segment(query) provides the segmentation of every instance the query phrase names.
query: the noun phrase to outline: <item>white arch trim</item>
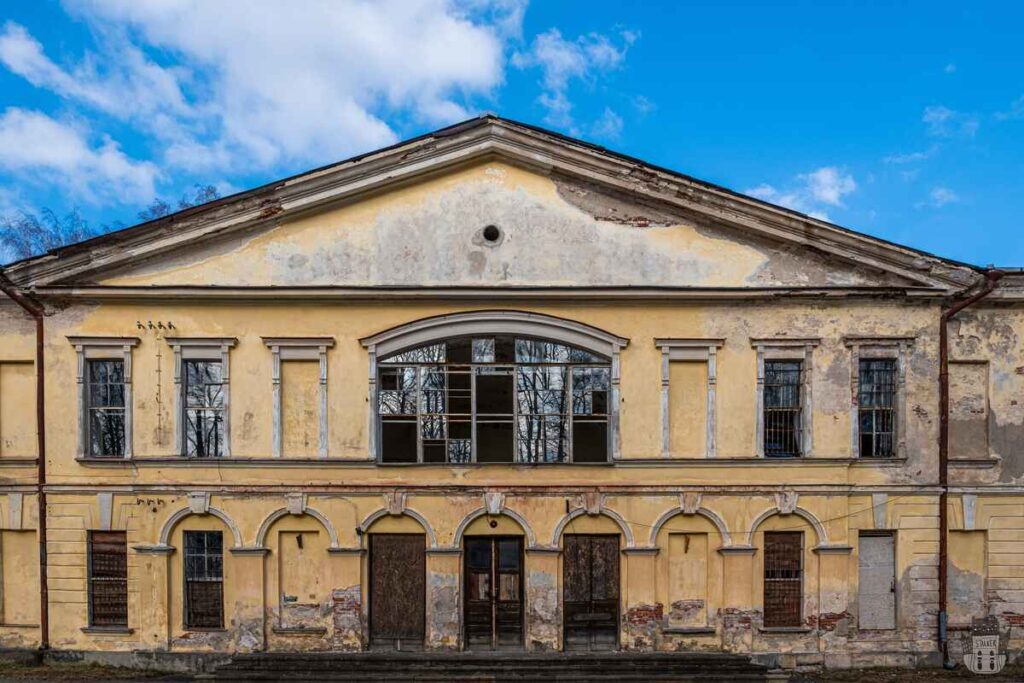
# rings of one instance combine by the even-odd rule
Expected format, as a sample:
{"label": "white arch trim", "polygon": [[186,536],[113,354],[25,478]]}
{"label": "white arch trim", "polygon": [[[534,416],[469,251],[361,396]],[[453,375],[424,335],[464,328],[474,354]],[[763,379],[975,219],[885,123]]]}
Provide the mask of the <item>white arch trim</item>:
{"label": "white arch trim", "polygon": [[[433,549],[437,547],[436,536],[434,531],[429,523],[423,515],[412,509],[406,508],[397,516],[407,516],[415,520],[420,524],[427,536],[429,547]],[[382,508],[366,517],[359,527],[364,535],[376,521],[384,517],[391,516],[390,510]]]}
{"label": "white arch trim", "polygon": [[[605,516],[613,520],[620,528],[626,541],[626,548],[635,548],[633,533],[630,528],[623,518],[617,513],[602,506],[598,514]],[[562,518],[555,529],[552,540],[551,546],[556,548],[559,547],[561,537],[565,528],[573,519],[588,514],[584,508],[576,508]]]}
{"label": "white arch trim", "polygon": [[[466,529],[473,521],[488,514],[486,507],[481,507],[467,514],[459,524],[454,535],[453,546],[461,549],[463,537]],[[523,530],[527,540],[528,547],[536,547],[536,537],[531,527],[521,515],[513,510],[503,506],[498,514],[509,517],[516,522]]]}
{"label": "white arch trim", "polygon": [[233,548],[242,548],[243,544],[240,532],[234,521],[225,513],[216,508],[209,506],[205,513],[194,512],[191,508],[187,507],[180,510],[173,514],[165,523],[161,531],[160,538],[160,545],[170,547],[169,541],[170,535],[177,524],[186,517],[194,514],[199,515],[208,514],[218,518],[228,527],[233,537]]}
{"label": "white arch trim", "polygon": [[[281,508],[271,513],[262,523],[257,534],[256,543],[256,547],[262,548],[266,547],[266,537],[272,525],[280,519],[291,514],[287,508]],[[318,511],[309,507],[305,507],[301,513],[295,516],[308,515],[320,522],[328,534],[330,541],[330,548],[339,548],[338,536],[332,524],[327,517]]]}
{"label": "white arch trim", "polygon": [[405,349],[460,336],[506,334],[539,337],[569,344],[609,357],[628,344],[630,340],[588,325],[565,319],[541,314],[510,310],[484,310],[425,318],[383,331],[360,340],[364,347],[373,348],[378,358]]}
{"label": "white arch trim", "polygon": [[[694,514],[702,516],[709,520],[717,529],[721,537],[721,543],[723,547],[728,547],[732,545],[731,535],[722,519],[714,512],[705,507],[701,507],[696,510]],[[657,520],[652,528],[649,541],[650,547],[656,547],[656,543],[658,535],[665,524],[677,515],[684,515],[683,510],[678,507],[667,511]]]}
{"label": "white arch trim", "polygon": [[[829,546],[827,535],[824,527],[818,519],[811,513],[805,509],[797,506],[791,514],[802,518],[808,522],[814,529],[817,537],[817,546]],[[783,515],[780,509],[776,506],[761,513],[752,524],[747,536],[746,545],[753,547],[754,535],[761,524],[767,519],[775,515]]]}

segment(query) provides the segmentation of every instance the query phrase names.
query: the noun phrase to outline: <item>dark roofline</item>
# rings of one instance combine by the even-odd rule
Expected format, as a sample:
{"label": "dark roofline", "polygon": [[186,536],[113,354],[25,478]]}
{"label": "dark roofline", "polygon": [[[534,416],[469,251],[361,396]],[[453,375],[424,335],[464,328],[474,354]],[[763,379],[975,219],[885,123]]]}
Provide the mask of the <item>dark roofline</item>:
{"label": "dark roofline", "polygon": [[739,198],[781,211],[802,219],[816,221],[853,236],[877,241],[886,245],[982,273],[990,269],[949,258],[809,216],[804,213],[750,196],[729,188],[610,149],[606,147],[541,127],[502,117],[492,113],[486,113],[476,117],[341,160],[278,179],[268,183],[202,204],[175,212],[153,220],[119,229],[85,240],[67,245],[0,266],[0,272],[20,264],[48,257],[57,257],[78,252],[93,246],[114,242],[150,228],[172,224],[180,219],[237,201],[269,193],[287,183],[300,178],[357,162],[370,156],[384,153],[428,139],[448,137],[480,126],[492,121],[514,126],[556,139],[566,144],[587,149],[631,163]]}

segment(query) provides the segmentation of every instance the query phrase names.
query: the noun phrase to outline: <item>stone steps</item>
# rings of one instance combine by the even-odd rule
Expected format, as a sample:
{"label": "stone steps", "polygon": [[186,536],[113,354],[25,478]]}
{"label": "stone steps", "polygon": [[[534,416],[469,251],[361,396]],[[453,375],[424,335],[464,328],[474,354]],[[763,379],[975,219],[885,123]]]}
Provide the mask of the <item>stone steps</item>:
{"label": "stone steps", "polygon": [[565,681],[761,681],[786,679],[767,671],[766,667],[752,663],[747,657],[720,653],[619,653],[551,654],[472,653],[454,654],[372,652],[352,654],[324,653],[262,653],[237,656],[204,679],[220,681],[256,680],[263,681],[487,681]]}

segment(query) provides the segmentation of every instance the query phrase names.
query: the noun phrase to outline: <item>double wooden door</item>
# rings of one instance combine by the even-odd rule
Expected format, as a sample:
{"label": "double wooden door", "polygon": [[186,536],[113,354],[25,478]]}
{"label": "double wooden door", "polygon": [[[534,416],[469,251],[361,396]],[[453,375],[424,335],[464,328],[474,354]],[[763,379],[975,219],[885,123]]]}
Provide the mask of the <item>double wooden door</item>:
{"label": "double wooden door", "polygon": [[424,534],[370,534],[370,644],[372,649],[419,650],[423,648],[425,632],[425,555],[426,543]]}
{"label": "double wooden door", "polygon": [[619,563],[619,535],[565,535],[563,558],[563,634],[565,650],[610,650],[618,647],[620,570]]}
{"label": "double wooden door", "polygon": [[466,647],[473,650],[521,648],[523,643],[523,546],[521,537],[489,537],[467,537],[464,542],[464,626]]}

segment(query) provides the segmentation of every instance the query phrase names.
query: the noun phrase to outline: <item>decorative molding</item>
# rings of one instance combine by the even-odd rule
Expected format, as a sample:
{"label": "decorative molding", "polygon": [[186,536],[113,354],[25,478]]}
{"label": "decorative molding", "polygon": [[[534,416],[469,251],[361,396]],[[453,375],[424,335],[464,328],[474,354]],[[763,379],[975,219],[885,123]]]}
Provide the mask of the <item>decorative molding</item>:
{"label": "decorative molding", "polygon": [[24,527],[24,494],[20,492],[11,492],[7,494],[8,498],[9,515],[8,526],[11,530],[22,530]]}
{"label": "decorative molding", "polygon": [[328,413],[327,350],[334,347],[335,342],[333,337],[262,337],[264,344],[271,350],[272,356],[271,378],[272,390],[272,457],[282,457],[283,445],[283,429],[281,367],[282,361],[315,361],[319,363],[318,397],[319,409],[318,452],[319,457],[324,458],[328,457]]}
{"label": "decorative molding", "polygon": [[399,516],[403,514],[406,508],[407,493],[395,490],[382,494],[385,501],[385,506],[388,514],[392,516]]}
{"label": "decorative molding", "polygon": [[290,493],[285,495],[286,503],[286,507],[288,514],[297,516],[303,514],[306,509],[306,494],[302,493]]}
{"label": "decorative molding", "polygon": [[700,506],[701,494],[693,492],[679,494],[680,504],[678,508],[672,508],[662,514],[651,528],[648,544],[652,546],[657,546],[657,537],[666,523],[677,515],[699,515],[708,519],[716,528],[720,537],[722,546],[732,546],[732,536],[723,520],[718,514],[707,508]]}
{"label": "decorative molding", "polygon": [[707,367],[705,424],[705,457],[712,458],[717,455],[717,389],[717,350],[724,345],[725,339],[689,339],[655,338],[655,344],[662,352],[661,371],[661,389],[662,457],[671,457],[671,426],[670,381],[672,362],[704,362]]}
{"label": "decorative molding", "polygon": [[[526,538],[527,547],[536,545],[536,536],[531,526],[523,516],[514,510],[510,509],[504,505],[504,494],[496,494],[502,497],[500,508],[499,506],[495,512],[489,503],[485,501],[485,506],[472,511],[462,519],[456,529],[453,540],[453,546],[461,547],[465,531],[472,522],[481,517],[487,515],[495,516],[500,515],[508,517],[517,523],[522,529]],[[493,498],[490,503],[494,502]]]}
{"label": "decorative molding", "polygon": [[723,555],[751,555],[755,554],[757,549],[751,545],[736,545],[734,546],[725,546],[718,548],[718,552]]}
{"label": "decorative molding", "polygon": [[746,545],[753,546],[754,536],[759,526],[768,518],[778,514],[790,514],[798,516],[804,519],[811,525],[815,532],[817,539],[817,546],[828,546],[830,545],[825,527],[814,515],[805,509],[795,505],[790,513],[782,513],[781,509],[777,506],[764,511],[753,522],[747,536],[747,541]]}
{"label": "decorative molding", "polygon": [[889,497],[887,493],[871,493],[872,509],[872,515],[874,528],[878,530],[883,530],[890,528],[887,522],[888,514],[888,499]]}
{"label": "decorative molding", "polygon": [[233,548],[240,548],[244,547],[241,534],[238,527],[230,516],[218,509],[208,505],[204,513],[194,512],[191,506],[193,500],[190,494],[190,506],[179,510],[168,518],[161,529],[159,540],[159,547],[170,547],[169,541],[171,533],[177,524],[186,517],[195,514],[208,514],[217,517],[228,527],[233,539]]}
{"label": "decorative molding", "polygon": [[317,520],[328,534],[330,550],[339,547],[339,538],[333,524],[327,516],[317,510],[306,505],[306,494],[286,494],[286,506],[270,513],[262,522],[257,533],[256,546],[263,547],[267,545],[267,536],[272,525],[281,518],[288,516],[296,516],[307,515]]}
{"label": "decorative molding", "polygon": [[[422,514],[415,510],[407,507],[403,507],[400,514],[409,517],[417,522],[423,529],[427,537],[428,543],[428,548],[437,548],[437,537],[432,527],[426,518]],[[366,517],[358,528],[361,535],[365,536],[376,521],[384,517],[393,516],[388,506],[375,511]],[[384,494],[385,502],[388,503],[389,497],[397,492],[393,492],[390,494]],[[404,492],[400,494],[404,504]]]}
{"label": "decorative molding", "polygon": [[820,544],[811,548],[812,552],[819,554],[841,554],[848,555],[852,553],[853,549],[851,545],[837,544],[832,544],[826,545]]}
{"label": "decorative molding", "polygon": [[796,509],[798,504],[799,494],[791,489],[775,494],[776,506],[780,515],[791,515]]}
{"label": "decorative molding", "polygon": [[113,503],[113,498],[114,494],[111,492],[99,492],[96,494],[97,500],[97,505],[99,512],[99,523],[98,530],[108,531],[112,529]]}
{"label": "decorative molding", "polygon": [[500,514],[505,504],[505,494],[498,492],[493,492],[489,491],[484,493],[484,505],[489,515],[496,515]]}
{"label": "decorative molding", "polygon": [[964,530],[975,530],[977,505],[978,498],[976,494],[966,493],[961,495],[961,499],[963,510],[963,518]]}
{"label": "decorative molding", "polygon": [[[630,548],[636,547],[632,531],[627,522],[616,512],[603,506],[603,496],[602,502],[597,514],[605,516],[609,518],[617,524],[624,537],[625,543],[625,547]],[[584,515],[591,515],[587,508],[581,507],[577,507],[565,515],[559,522],[554,531],[552,539],[551,546],[559,546],[563,532],[567,525],[575,518]]]}
{"label": "decorative molding", "polygon": [[679,505],[681,512],[685,515],[693,515],[697,513],[701,506],[702,498],[702,493],[698,492],[684,492],[679,495]]}
{"label": "decorative molding", "polygon": [[187,495],[189,509],[192,514],[205,514],[209,511],[210,496],[210,492],[190,492]]}

